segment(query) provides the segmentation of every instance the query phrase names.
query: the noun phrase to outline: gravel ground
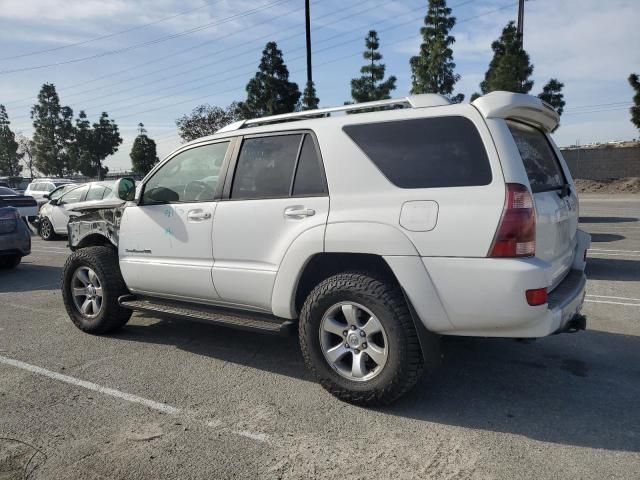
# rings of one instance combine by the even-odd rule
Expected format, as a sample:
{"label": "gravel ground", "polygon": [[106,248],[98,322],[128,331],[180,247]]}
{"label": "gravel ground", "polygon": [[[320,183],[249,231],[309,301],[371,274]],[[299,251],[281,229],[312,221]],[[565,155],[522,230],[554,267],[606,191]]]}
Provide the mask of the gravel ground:
{"label": "gravel ground", "polygon": [[0,273],[0,479],[178,478],[183,479],[239,478],[292,479],[302,478],[539,479],[635,479],[640,471],[640,201],[637,196],[622,197],[584,196],[581,203],[582,227],[594,235],[588,270],[589,279],[587,303],[588,331],[573,335],[565,334],[526,343],[498,339],[444,338],[442,366],[396,405],[381,409],[363,409],[340,402],[324,391],[305,371],[296,339],[265,336],[195,323],[163,320],[137,314],[120,333],[102,338],[83,334],[70,323],[63,308],[58,285],[62,265],[68,253],[64,241],[46,242],[34,238],[33,252],[16,271]]}

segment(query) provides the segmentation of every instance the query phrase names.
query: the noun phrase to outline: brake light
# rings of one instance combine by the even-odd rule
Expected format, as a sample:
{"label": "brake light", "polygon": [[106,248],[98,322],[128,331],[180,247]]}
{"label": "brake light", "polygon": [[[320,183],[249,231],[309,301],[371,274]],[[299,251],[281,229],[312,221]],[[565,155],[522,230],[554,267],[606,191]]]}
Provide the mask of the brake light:
{"label": "brake light", "polygon": [[548,298],[547,288],[532,289],[526,291],[526,295],[527,303],[531,306],[535,306],[542,305],[546,303]]}
{"label": "brake light", "polygon": [[535,214],[532,197],[529,191],[523,184],[507,183],[505,203],[499,224],[488,257],[522,257],[535,255]]}

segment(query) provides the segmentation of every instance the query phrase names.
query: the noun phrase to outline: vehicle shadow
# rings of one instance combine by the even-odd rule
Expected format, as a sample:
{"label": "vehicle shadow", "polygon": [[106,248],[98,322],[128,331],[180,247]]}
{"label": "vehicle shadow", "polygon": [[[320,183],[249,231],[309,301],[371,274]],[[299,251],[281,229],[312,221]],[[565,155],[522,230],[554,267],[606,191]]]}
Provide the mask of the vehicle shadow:
{"label": "vehicle shadow", "polygon": [[586,270],[587,278],[594,280],[634,281],[640,281],[640,260],[633,260],[614,258],[603,258],[589,257],[587,261]]}
{"label": "vehicle shadow", "polygon": [[582,217],[579,217],[579,223],[588,223],[592,224],[599,223],[622,223],[637,222],[639,218],[629,217],[617,217],[595,216],[586,216]]}
{"label": "vehicle shadow", "polygon": [[611,242],[623,240],[627,237],[618,234],[598,233],[590,233],[592,243],[602,243]]}
{"label": "vehicle shadow", "polygon": [[[422,379],[415,389],[394,405],[378,409],[380,413],[431,422],[526,436],[532,439],[560,444],[624,451],[640,452],[640,410],[636,407],[640,392],[640,337],[588,331],[573,336],[563,335],[543,339],[527,344],[505,339],[445,337],[442,342],[442,363],[434,373]],[[114,337],[127,341],[169,344],[194,354],[206,356],[243,366],[306,380],[314,380],[304,366],[296,337],[275,337],[180,320],[160,320],[137,315],[131,323]]]}
{"label": "vehicle shadow", "polygon": [[62,267],[35,264],[23,259],[23,261],[17,268],[9,270],[0,270],[0,293],[23,292],[49,290],[56,290],[60,288],[60,280],[62,272]]}

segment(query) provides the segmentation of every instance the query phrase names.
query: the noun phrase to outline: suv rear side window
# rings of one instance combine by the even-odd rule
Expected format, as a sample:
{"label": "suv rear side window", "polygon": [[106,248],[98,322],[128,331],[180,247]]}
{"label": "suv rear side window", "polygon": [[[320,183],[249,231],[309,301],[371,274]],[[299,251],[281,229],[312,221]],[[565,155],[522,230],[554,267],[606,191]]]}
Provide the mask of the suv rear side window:
{"label": "suv rear side window", "polygon": [[533,127],[518,122],[508,121],[507,123],[518,149],[524,165],[531,187],[533,193],[559,189],[565,185],[566,181],[556,155],[543,132]]}
{"label": "suv rear side window", "polygon": [[246,138],[242,143],[232,187],[231,198],[237,199],[278,198],[290,196],[291,183],[302,138],[302,134],[291,134],[262,137]]}
{"label": "suv rear side window", "polygon": [[485,185],[491,183],[492,177],[491,169],[484,145],[476,128],[470,120],[457,116],[450,116],[344,126],[343,130],[352,139],[391,182],[401,188],[430,188]]}
{"label": "suv rear side window", "polygon": [[296,171],[292,196],[308,196],[323,195],[327,193],[326,184],[321,161],[318,155],[314,141],[311,135],[307,134],[304,139]]}

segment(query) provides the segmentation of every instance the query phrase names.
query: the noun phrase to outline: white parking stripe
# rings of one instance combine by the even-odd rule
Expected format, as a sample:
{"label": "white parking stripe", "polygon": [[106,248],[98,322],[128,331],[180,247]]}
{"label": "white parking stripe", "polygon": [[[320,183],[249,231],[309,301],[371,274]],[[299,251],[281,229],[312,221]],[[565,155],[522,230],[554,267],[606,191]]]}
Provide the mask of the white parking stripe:
{"label": "white parking stripe", "polygon": [[599,295],[589,294],[585,296],[587,297],[604,298],[632,301],[636,301],[640,302],[640,299],[636,298],[623,297],[615,296]]}
{"label": "white parking stripe", "polygon": [[604,249],[590,248],[589,251],[596,252],[613,252],[632,253],[640,253],[640,250],[630,250],[610,249]]}
{"label": "white parking stripe", "polygon": [[585,302],[594,303],[610,304],[626,306],[631,306],[640,307],[640,303],[627,303],[611,301],[603,301],[597,300],[585,299]]}
{"label": "white parking stripe", "polygon": [[630,253],[612,253],[596,251],[589,250],[588,257],[589,255],[594,256],[615,256],[634,257],[640,257],[640,254]]}
{"label": "white parking stripe", "polygon": [[[160,402],[158,402],[114,389],[106,387],[90,382],[47,370],[43,368],[0,355],[0,364],[5,364],[72,385],[94,391],[130,402],[140,404],[157,411],[172,415],[183,414],[183,416],[193,420],[197,420],[193,414],[176,407]],[[215,420],[210,420],[204,423],[208,426],[214,428],[218,428],[224,431],[260,442],[269,442],[271,436],[265,433],[242,430],[229,429],[223,426],[222,422]]]}
{"label": "white parking stripe", "polygon": [[2,363],[50,378],[56,380],[111,396],[131,402],[141,404],[149,408],[168,414],[176,415],[182,411],[175,407],[114,389],[105,387],[86,381],[47,370],[40,367],[6,357],[0,355],[0,363]]}

